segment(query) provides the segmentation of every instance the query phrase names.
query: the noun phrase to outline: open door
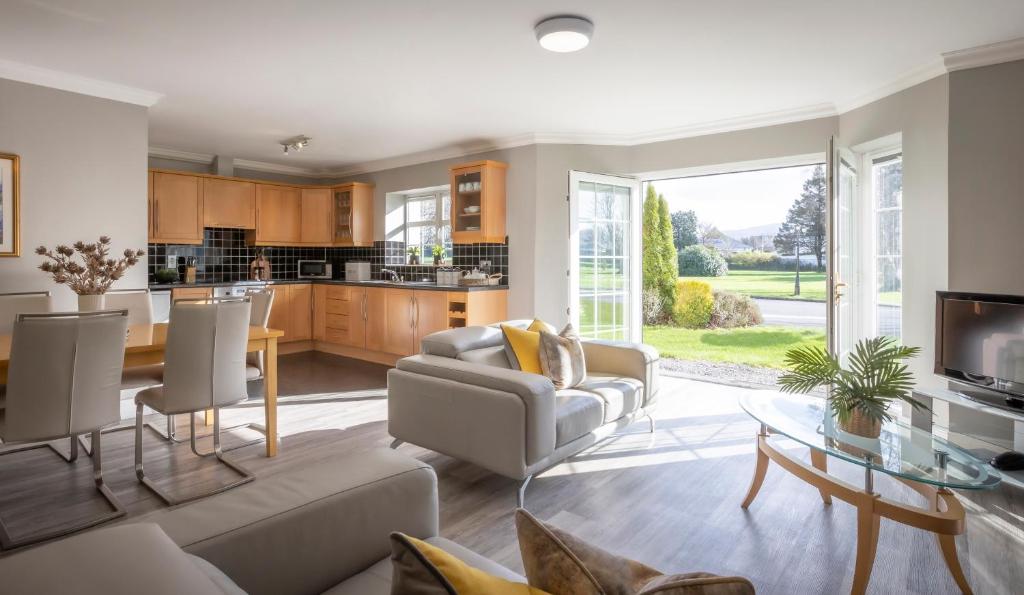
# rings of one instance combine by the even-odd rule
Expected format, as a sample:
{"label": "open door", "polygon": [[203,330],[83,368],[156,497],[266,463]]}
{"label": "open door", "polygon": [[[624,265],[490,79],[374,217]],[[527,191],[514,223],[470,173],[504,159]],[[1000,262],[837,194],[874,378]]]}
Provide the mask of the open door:
{"label": "open door", "polygon": [[827,288],[829,306],[827,310],[828,342],[830,352],[837,355],[844,363],[857,340],[858,289],[858,252],[854,236],[856,212],[855,201],[858,185],[857,161],[853,152],[841,145],[838,138],[831,137],[827,153],[829,177],[828,231]]}
{"label": "open door", "polygon": [[641,340],[640,183],[638,178],[571,171],[569,175],[569,219],[570,223],[569,318],[583,337],[637,341]]}

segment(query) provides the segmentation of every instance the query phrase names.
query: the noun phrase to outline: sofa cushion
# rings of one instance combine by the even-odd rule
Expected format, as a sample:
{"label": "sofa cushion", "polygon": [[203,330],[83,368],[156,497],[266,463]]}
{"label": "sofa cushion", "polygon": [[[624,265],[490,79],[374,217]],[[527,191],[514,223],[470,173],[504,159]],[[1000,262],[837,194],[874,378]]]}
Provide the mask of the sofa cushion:
{"label": "sofa cushion", "polygon": [[543,374],[551,379],[556,389],[571,388],[576,386],[583,382],[586,376],[586,368],[585,357],[579,336],[571,323],[566,325],[558,335],[542,330],[540,334],[540,357]]}
{"label": "sofa cushion", "polygon": [[593,394],[601,398],[605,405],[603,422],[608,423],[614,421],[627,414],[637,411],[643,405],[643,383],[637,379],[626,377],[598,374],[589,374],[583,382],[576,386],[575,390]]}
{"label": "sofa cushion", "polygon": [[555,419],[556,447],[562,446],[600,427],[604,422],[605,401],[596,394],[576,389],[564,389],[555,393]]}
{"label": "sofa cushion", "polygon": [[457,359],[471,363],[494,366],[508,369],[512,369],[503,346],[495,346],[480,349],[476,349],[463,352],[458,355]]}
{"label": "sofa cushion", "polygon": [[80,534],[33,549],[11,555],[0,560],[0,591],[7,593],[55,594],[73,592],[85,595],[110,595],[146,593],[174,595],[182,593],[220,595],[226,592],[203,571],[197,572],[197,565],[156,524],[140,523],[105,528]]}
{"label": "sofa cushion", "polygon": [[190,554],[186,554],[199,570],[218,586],[225,595],[248,595],[239,587],[221,570],[203,558]]}
{"label": "sofa cushion", "polygon": [[433,333],[421,339],[421,352],[424,354],[455,358],[462,352],[501,345],[503,341],[501,329],[488,326],[470,326]]}
{"label": "sofa cushion", "polygon": [[[326,591],[324,595],[391,595],[392,572],[392,560],[388,556],[374,564],[362,572],[355,575]],[[514,582],[526,583],[525,578],[490,560],[447,539],[440,537],[434,537],[423,540],[445,551],[473,567],[498,577]]]}

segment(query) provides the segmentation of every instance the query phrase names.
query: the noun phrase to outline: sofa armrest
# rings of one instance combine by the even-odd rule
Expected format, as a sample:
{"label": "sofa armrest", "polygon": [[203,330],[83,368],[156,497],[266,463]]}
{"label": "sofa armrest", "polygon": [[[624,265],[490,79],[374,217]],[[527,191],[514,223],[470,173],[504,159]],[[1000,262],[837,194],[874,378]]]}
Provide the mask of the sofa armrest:
{"label": "sofa armrest", "polygon": [[165,509],[127,522],[156,522],[179,547],[214,564],[247,593],[294,595],[322,592],[390,555],[389,533],[397,530],[422,539],[438,535],[437,478],[431,466],[387,448],[344,456],[336,456],[318,464],[296,467],[200,501],[172,509]]}
{"label": "sofa armrest", "polygon": [[655,403],[660,389],[659,366],[660,354],[656,349],[646,344],[604,340],[589,339],[582,342],[587,368],[592,371],[622,376],[639,380],[644,383],[644,407],[650,407]]}
{"label": "sofa armrest", "polygon": [[[551,454],[555,447],[555,392],[551,379],[535,374],[431,355],[418,355],[399,360],[396,369],[389,372],[389,431],[394,437],[476,463],[511,477],[519,477],[527,466]],[[510,457],[517,457],[515,467]]]}

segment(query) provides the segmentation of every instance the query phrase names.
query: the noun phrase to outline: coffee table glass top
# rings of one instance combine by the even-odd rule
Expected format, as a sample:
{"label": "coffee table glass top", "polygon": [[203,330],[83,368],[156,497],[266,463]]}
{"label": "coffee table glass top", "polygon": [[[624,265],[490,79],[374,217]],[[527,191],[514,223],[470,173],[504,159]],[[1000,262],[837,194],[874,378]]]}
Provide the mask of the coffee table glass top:
{"label": "coffee table glass top", "polygon": [[826,415],[827,402],[822,398],[769,391],[749,391],[739,398],[741,407],[751,416],[768,427],[772,432],[783,435],[802,444],[855,464],[892,475],[937,486],[964,489],[991,489],[1001,481],[1001,475],[996,470],[966,451],[927,431],[896,421],[883,423],[881,436],[877,439],[867,438],[847,433],[840,429],[832,415]]}

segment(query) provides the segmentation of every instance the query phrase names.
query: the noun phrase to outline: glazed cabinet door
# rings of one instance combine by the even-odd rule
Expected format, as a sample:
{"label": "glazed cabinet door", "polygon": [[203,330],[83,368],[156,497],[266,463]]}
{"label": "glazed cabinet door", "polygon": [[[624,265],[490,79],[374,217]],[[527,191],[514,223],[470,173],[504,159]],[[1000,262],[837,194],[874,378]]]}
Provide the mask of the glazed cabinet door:
{"label": "glazed cabinet door", "polygon": [[294,244],[301,243],[301,223],[302,201],[300,189],[295,188],[261,184],[256,186],[257,206],[256,239],[258,243]]}
{"label": "glazed cabinet door", "polygon": [[203,183],[204,209],[203,218],[203,226],[208,227],[213,227],[247,229],[256,229],[256,184],[249,182],[211,178],[204,178]]}
{"label": "glazed cabinet door", "polygon": [[203,235],[203,198],[200,178],[194,176],[154,172],[152,182],[151,221],[153,233],[152,241],[174,243],[202,243]]}
{"label": "glazed cabinet door", "polygon": [[309,188],[301,190],[301,240],[303,244],[308,244],[324,246],[332,245],[333,236],[332,215],[332,194],[330,189],[324,188]]}

